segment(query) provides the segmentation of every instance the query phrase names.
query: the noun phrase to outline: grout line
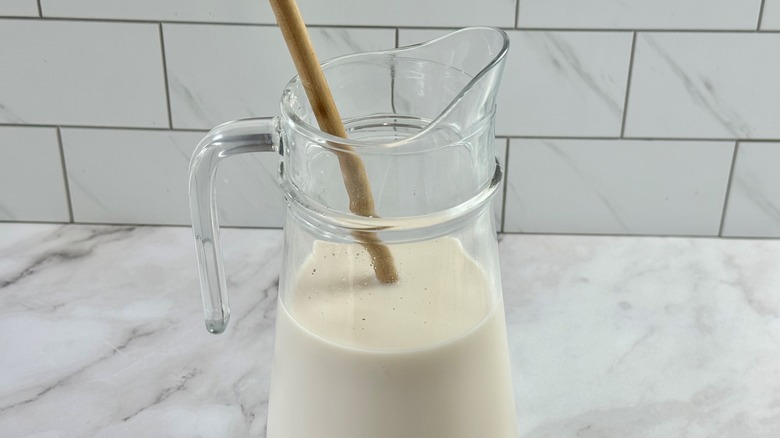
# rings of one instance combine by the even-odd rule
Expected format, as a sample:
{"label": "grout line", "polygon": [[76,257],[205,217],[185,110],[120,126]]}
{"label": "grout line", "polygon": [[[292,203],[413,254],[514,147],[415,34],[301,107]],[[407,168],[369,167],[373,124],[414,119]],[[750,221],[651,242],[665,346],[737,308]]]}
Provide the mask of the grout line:
{"label": "grout line", "polygon": [[[497,26],[504,30],[513,30],[527,32],[579,32],[625,33],[634,32],[663,33],[735,33],[739,34],[750,33],[755,33],[755,29],[686,29],[670,28],[666,29],[660,28],[576,28],[544,27],[524,27],[510,28]],[[780,33],[780,30],[768,30],[767,33]],[[413,28],[428,29],[437,27],[415,27]]]}
{"label": "grout line", "polygon": [[[72,17],[46,16],[41,18],[47,21],[78,22],[95,22],[118,23],[159,24],[202,25],[211,26],[228,26],[251,27],[278,27],[276,23],[246,22],[214,21],[202,21],[180,20],[119,18],[81,17]],[[390,25],[360,25],[338,24],[307,24],[307,28],[334,28],[357,29],[380,29],[391,30],[396,28],[396,26]],[[38,20],[39,17],[0,17],[0,21],[5,20]],[[413,28],[426,29],[431,27],[418,26]],[[433,26],[434,28],[443,26]]]}
{"label": "grout line", "polygon": [[514,22],[514,27],[516,30],[519,26],[519,14],[520,0],[515,0],[516,4]]}
{"label": "grout line", "polygon": [[8,224],[9,225],[81,225],[79,224],[60,221],[40,220],[12,220],[0,219],[0,226]]}
{"label": "grout line", "polygon": [[625,238],[652,238],[675,239],[681,238],[692,239],[734,240],[780,240],[780,237],[772,236],[761,237],[755,236],[729,236],[707,235],[671,234],[625,234],[603,233],[594,234],[580,233],[544,232],[530,232],[524,231],[522,232],[504,232],[503,235],[528,236],[572,237],[600,238],[602,237]]}
{"label": "grout line", "polygon": [[756,31],[759,31],[761,27],[765,5],[765,0],[761,0],[761,2],[759,10],[759,14],[757,22]]}
{"label": "grout line", "polygon": [[395,28],[395,47],[398,48],[399,46],[399,38],[400,30],[399,28]]}
{"label": "grout line", "polygon": [[167,69],[167,65],[164,42],[163,27],[162,23],[159,23],[159,28],[160,46],[164,79],[165,93],[167,110],[168,120],[168,128],[171,129],[173,128],[172,121],[172,116],[170,95]]}
{"label": "grout line", "polygon": [[627,118],[629,99],[630,90],[632,81],[632,76],[635,57],[636,44],[637,38],[637,32],[633,32],[632,42],[628,69],[627,82],[625,93],[625,97],[623,111],[620,135],[621,138],[624,138]]}
{"label": "grout line", "polygon": [[503,138],[518,139],[541,139],[564,140],[632,140],[655,141],[673,141],[692,142],[711,141],[732,142],[736,141],[747,142],[780,142],[780,138],[770,139],[756,139],[714,138],[658,137],[626,136],[627,137],[607,136],[587,136],[581,137],[573,136],[517,135],[503,135],[499,134],[498,136]]}
{"label": "grout line", "polygon": [[500,223],[500,233],[504,232],[505,221],[506,215],[506,203],[508,182],[509,168],[509,138],[504,138],[505,146],[504,169],[504,183],[502,197],[502,205]]}
{"label": "grout line", "polygon": [[[742,143],[759,142],[770,142],[775,143],[780,142],[780,138],[723,138],[691,137],[654,137],[632,136],[619,137],[617,136],[580,136],[528,135],[505,135],[497,134],[495,137],[511,139],[524,139],[575,140],[600,140],[604,141],[617,140],[662,141],[697,142],[733,142],[738,141]],[[61,125],[40,123],[38,124],[8,123],[0,122],[0,127],[54,128],[75,129],[116,130],[145,131],[179,132],[205,133],[209,132],[209,128],[178,128],[156,127],[110,126],[82,125]]]}
{"label": "grout line", "polygon": [[190,132],[205,133],[209,131],[209,129],[169,128],[165,127],[140,127],[118,126],[101,126],[79,125],[64,125],[42,124],[30,124],[8,123],[0,123],[0,127],[4,127],[55,128],[77,129],[120,130],[143,131],[179,132]]}
{"label": "grout line", "polygon": [[[139,227],[159,227],[182,228],[190,228],[191,224],[166,224],[144,223],[131,223],[109,222],[91,222],[87,221],[83,222],[75,222],[71,223],[52,221],[35,221],[13,220],[0,220],[0,224],[54,224],[63,225],[61,224],[80,226],[114,226],[118,227],[122,226]],[[259,230],[282,230],[282,227],[241,226],[231,225],[224,225],[220,224],[220,229],[236,229]]]}
{"label": "grout line", "polygon": [[[584,28],[528,27],[492,26],[506,31],[545,32],[618,32],[623,33],[632,32],[665,33],[755,33],[755,29],[718,29],[640,28]],[[135,19],[103,18],[45,17],[2,17],[0,20],[34,20],[55,21],[86,22],[125,23],[160,24],[171,24],[217,26],[229,25],[234,26],[259,27],[277,27],[276,23],[245,23],[218,21],[183,21],[167,20]],[[324,24],[307,24],[308,28],[376,29],[399,29],[422,30],[453,29],[458,27],[453,25],[445,26],[441,25],[419,26],[366,25]],[[765,30],[761,33],[780,33],[780,30]]]}
{"label": "grout line", "polygon": [[719,227],[718,236],[723,238],[723,231],[728,204],[729,202],[731,189],[733,181],[733,177],[737,156],[738,151],[740,143],[735,141],[731,164],[728,177],[727,185],[721,218]]}
{"label": "grout line", "polygon": [[58,127],[56,131],[59,148],[62,170],[62,174],[64,182],[64,186],[66,194],[68,209],[69,223],[74,223],[74,219],[71,193],[69,185],[69,181],[65,157],[64,151],[64,147],[62,139],[61,128]]}
{"label": "grout line", "polygon": [[660,137],[645,137],[637,136],[615,137],[587,137],[565,136],[556,136],[512,135],[498,135],[501,137],[513,139],[539,139],[562,140],[601,140],[605,141],[612,140],[627,140],[650,141],[668,141],[691,142],[732,142],[736,141],[745,142],[780,142],[780,138],[768,138],[764,139],[754,138],[748,139],[726,138],[714,138]]}
{"label": "grout line", "polygon": [[37,0],[38,17],[41,18],[43,18],[41,2],[41,0]]}
{"label": "grout line", "polygon": [[[604,237],[623,238],[652,238],[675,239],[689,238],[696,239],[735,240],[776,240],[780,241],[780,237],[772,236],[761,237],[753,236],[724,236],[720,237],[715,235],[696,235],[674,234],[667,235],[653,234],[611,234],[607,233],[599,234],[571,233],[539,232],[502,232],[501,235],[518,236],[534,236],[567,237],[600,238]],[[0,220],[0,225],[56,225],[79,226],[140,227],[150,228],[150,227],[173,228],[188,228],[192,225],[184,224],[151,224],[129,223],[85,222],[68,223],[53,221],[44,221]],[[282,227],[264,227],[220,225],[220,229],[256,230],[269,231],[282,231]]]}

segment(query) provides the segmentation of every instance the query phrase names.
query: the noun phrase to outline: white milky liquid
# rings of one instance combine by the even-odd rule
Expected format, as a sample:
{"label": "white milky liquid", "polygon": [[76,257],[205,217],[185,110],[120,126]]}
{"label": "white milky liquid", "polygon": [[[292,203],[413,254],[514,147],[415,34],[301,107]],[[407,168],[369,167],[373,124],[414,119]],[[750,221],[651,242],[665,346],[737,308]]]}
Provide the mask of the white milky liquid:
{"label": "white milky liquid", "polygon": [[268,438],[515,438],[517,433],[503,309],[500,297],[493,292],[484,272],[463,250],[459,242],[451,237],[433,241],[393,246],[392,250],[401,279],[396,285],[381,285],[375,279],[362,247],[318,242],[312,257],[300,269],[284,303],[280,302],[277,319],[276,347],[269,408]]}

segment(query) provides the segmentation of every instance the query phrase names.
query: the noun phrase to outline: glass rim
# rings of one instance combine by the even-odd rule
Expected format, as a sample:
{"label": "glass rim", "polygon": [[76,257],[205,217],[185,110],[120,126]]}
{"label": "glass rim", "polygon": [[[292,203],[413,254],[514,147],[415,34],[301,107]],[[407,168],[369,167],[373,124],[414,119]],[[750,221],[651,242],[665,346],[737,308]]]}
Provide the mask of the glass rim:
{"label": "glass rim", "polygon": [[304,220],[322,232],[329,230],[343,230],[384,233],[418,231],[425,229],[434,229],[466,219],[487,205],[499,191],[503,177],[502,167],[496,157],[493,174],[488,183],[468,198],[452,206],[431,212],[417,215],[405,216],[373,216],[367,217],[331,208],[315,200],[297,188],[288,180],[283,178],[281,184],[290,207],[306,212]]}
{"label": "glass rim", "polygon": [[[508,35],[501,29],[493,27],[467,27],[449,33],[434,39],[424,42],[397,48],[356,53],[333,58],[321,63],[324,69],[347,61],[351,61],[366,57],[380,55],[400,54],[439,43],[441,41],[462,33],[488,32],[498,36],[501,40],[502,45],[496,54],[469,82],[444,109],[421,130],[408,137],[396,141],[384,143],[368,142],[335,136],[323,131],[301,119],[293,108],[292,100],[293,90],[301,85],[300,77],[296,75],[285,86],[280,104],[282,117],[290,126],[294,130],[326,149],[342,152],[346,152],[342,146],[348,146],[358,150],[362,153],[376,151],[387,153],[389,148],[397,148],[415,143],[429,133],[437,126],[438,122],[444,119],[471,88],[485,76],[499,65],[506,56],[509,45]],[[425,148],[414,152],[422,152],[430,150],[430,148]]]}

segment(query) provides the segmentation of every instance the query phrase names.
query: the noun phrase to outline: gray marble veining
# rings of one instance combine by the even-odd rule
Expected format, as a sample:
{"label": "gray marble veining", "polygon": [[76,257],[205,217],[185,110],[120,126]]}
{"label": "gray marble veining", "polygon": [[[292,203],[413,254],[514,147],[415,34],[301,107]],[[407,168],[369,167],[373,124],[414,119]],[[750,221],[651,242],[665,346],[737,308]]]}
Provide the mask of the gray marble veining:
{"label": "gray marble veining", "polygon": [[[168,81],[170,85],[172,122],[175,128],[209,129],[223,122],[240,118],[278,115],[279,102],[284,86],[295,74],[295,69],[280,32],[272,27],[256,27],[165,23],[163,29]],[[395,32],[390,29],[357,29],[311,28],[311,37],[319,58],[323,61],[333,57],[356,52],[392,48],[395,44]]]}
{"label": "gray marble veining", "polygon": [[[0,351],[0,437],[173,437],[264,436],[281,240],[280,231],[227,229],[223,233],[234,321],[223,336],[208,335],[203,326],[191,233],[188,228],[76,226],[1,224],[0,233]],[[778,436],[780,427],[780,306],[775,293],[780,285],[780,241],[702,239],[501,235],[500,243],[504,291],[521,437],[664,437],[753,438]]]}
{"label": "gray marble veining", "polygon": [[573,0],[520,0],[520,7],[518,11],[518,25],[524,28],[569,28],[580,29],[584,28],[599,29],[611,28],[616,29],[731,29],[754,30],[761,7],[765,3],[770,4],[773,0],[698,0],[679,1],[675,0],[633,1],[621,0],[589,0],[585,2]]}
{"label": "gray marble veining", "polygon": [[[190,230],[185,228],[73,227],[7,225],[0,232],[3,250],[0,259],[3,309],[0,326],[7,335],[0,342],[5,350],[15,352],[0,359],[3,376],[0,380],[0,435],[7,436],[118,436],[234,436],[261,433],[265,418],[255,406],[262,406],[272,340],[273,313],[254,312],[252,308],[271,309],[274,303],[280,232],[250,232],[227,251],[231,275],[228,282],[233,292],[235,318],[231,338],[210,336],[203,330]],[[257,419],[245,422],[242,405],[247,416]],[[187,268],[175,273],[174,265]],[[226,242],[233,240],[227,232]]]}
{"label": "gray marble veining", "polygon": [[498,100],[497,131],[498,135],[545,136],[616,136],[620,134],[632,40],[631,34],[626,32],[576,32],[510,31],[511,46]]}
{"label": "gray marble veining", "polygon": [[733,142],[693,142],[671,141],[510,139],[504,230],[511,232],[633,234],[682,235],[718,235],[734,148]]}
{"label": "gray marble veining", "polygon": [[21,124],[25,123],[25,121],[6,106],[0,103],[0,115],[2,118],[2,120],[12,123],[16,123]]}
{"label": "gray marble veining", "polygon": [[625,126],[625,136],[648,138],[752,138],[757,139],[776,138],[779,132],[777,121],[777,102],[780,97],[780,86],[776,80],[780,69],[778,43],[780,36],[770,33],[640,33],[637,37]]}
{"label": "gray marble veining", "polygon": [[661,46],[653,39],[652,35],[642,35],[643,40],[663,61],[673,73],[678,81],[682,83],[693,101],[697,103],[701,108],[722,124],[723,128],[738,138],[751,136],[752,130],[750,126],[734,108],[720,96],[718,90],[714,87],[711,79],[700,72],[694,77],[694,72],[688,72]]}
{"label": "gray marble veining", "polygon": [[561,36],[551,32],[545,33],[533,33],[529,34],[539,48],[539,51],[550,57],[549,62],[554,66],[555,70],[575,77],[600,100],[604,103],[612,114],[617,117],[621,117],[623,109],[623,95],[617,91],[611,86],[616,80],[610,80],[605,83],[586,69],[582,54],[578,54],[571,44],[567,43]]}
{"label": "gray marble veining", "polygon": [[191,112],[191,117],[197,121],[197,123],[203,126],[210,126],[214,124],[213,120],[224,120],[230,118],[219,114],[208,114],[208,110],[214,106],[205,105],[200,97],[191,89],[181,82],[179,78],[175,76],[169,79],[170,93],[174,96],[179,96],[182,101],[184,106]]}
{"label": "gray marble veining", "polygon": [[[64,128],[62,135],[75,221],[102,223],[153,223],[174,225],[190,224],[190,215],[188,205],[187,171],[190,157],[205,132],[176,132],[108,129],[96,130]],[[283,201],[278,182],[279,155],[268,153],[231,157],[220,166],[216,179],[220,217],[225,225],[239,226],[280,227],[282,223]]]}
{"label": "gray marble veining", "polygon": [[541,140],[541,143],[557,156],[561,163],[565,164],[577,177],[579,183],[581,183],[591,192],[593,197],[599,201],[608,212],[618,227],[621,233],[629,233],[629,228],[621,218],[620,214],[607,195],[602,192],[599,187],[599,183],[595,181],[593,175],[589,175],[579,168],[576,160],[568,155],[565,151],[558,147],[554,142]]}

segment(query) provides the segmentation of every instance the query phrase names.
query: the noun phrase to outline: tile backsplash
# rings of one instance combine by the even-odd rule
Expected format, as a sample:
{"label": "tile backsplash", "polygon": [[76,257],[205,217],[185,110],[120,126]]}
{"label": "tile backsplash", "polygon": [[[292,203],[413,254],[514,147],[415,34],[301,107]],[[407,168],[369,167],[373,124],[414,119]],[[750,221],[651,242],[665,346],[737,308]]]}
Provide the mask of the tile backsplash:
{"label": "tile backsplash", "polygon": [[763,0],[765,1],[762,18],[760,25],[760,30],[780,30],[780,0]]}
{"label": "tile backsplash", "polygon": [[[234,119],[265,115],[278,114],[281,91],[296,72],[279,29],[272,27],[184,24],[166,24],[163,28],[173,128],[196,129],[209,129],[220,123]],[[319,57],[325,59],[360,51],[377,50],[395,46],[395,32],[391,29],[343,28],[313,28],[310,33]]]}
{"label": "tile backsplash", "polygon": [[511,139],[510,146],[505,231],[580,233],[718,235],[727,187],[727,179],[735,146],[734,142],[694,141]]}
{"label": "tile backsplash", "polygon": [[39,17],[39,12],[38,5],[36,0],[4,0],[0,2],[0,17]]}
{"label": "tile backsplash", "polygon": [[57,129],[36,127],[8,127],[0,126],[0,220],[51,221],[68,222],[70,218]]}
{"label": "tile backsplash", "polygon": [[[436,2],[359,0],[298,0],[321,59],[359,51],[381,49],[427,40],[455,28],[476,25],[500,27],[510,36],[511,46],[498,102],[496,150],[506,170],[504,195],[495,198],[495,218],[504,232],[780,237],[780,73],[780,0],[453,0]],[[187,225],[189,221],[186,172],[190,154],[208,129],[230,119],[277,114],[281,89],[295,71],[266,1],[166,0],[0,0],[0,221],[27,221]],[[218,174],[220,215],[225,226],[280,227],[284,203],[275,182],[278,163],[273,153],[228,159]]]}
{"label": "tile backsplash", "polygon": [[625,135],[632,137],[669,137],[692,138],[755,139],[780,138],[780,80],[780,33],[675,33],[639,33],[636,42],[632,80],[627,108]]}
{"label": "tile backsplash", "polygon": [[520,0],[518,11],[518,28],[559,28],[606,29],[631,29],[640,30],[647,29],[702,30],[755,30],[760,12],[762,0],[570,0]]}
{"label": "tile backsplash", "polygon": [[43,20],[0,20],[0,59],[4,60],[0,73],[0,123],[51,125],[79,125],[145,127],[168,128],[168,121],[163,60],[160,50],[159,25],[140,23],[115,23]]}

